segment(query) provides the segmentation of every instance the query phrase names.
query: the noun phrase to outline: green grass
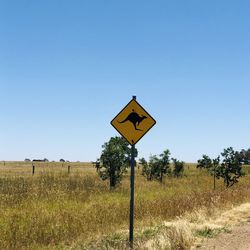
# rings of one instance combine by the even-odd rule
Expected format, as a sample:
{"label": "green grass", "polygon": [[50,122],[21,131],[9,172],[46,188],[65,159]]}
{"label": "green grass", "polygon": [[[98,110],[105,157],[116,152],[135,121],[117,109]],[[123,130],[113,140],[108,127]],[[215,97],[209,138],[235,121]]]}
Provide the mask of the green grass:
{"label": "green grass", "polygon": [[[125,176],[121,185],[115,190],[111,192],[107,183],[100,180],[91,164],[84,164],[80,163],[72,164],[71,174],[67,175],[67,165],[63,166],[59,163],[51,163],[47,166],[41,163],[36,174],[32,177],[30,163],[8,163],[4,166],[0,162],[0,249],[79,249],[90,248],[97,242],[101,242],[99,246],[112,246],[117,248],[127,242],[127,235],[129,212],[129,176]],[[177,179],[173,178],[166,178],[163,184],[156,182],[147,182],[140,174],[140,170],[137,169],[135,185],[135,232],[136,238],[140,239],[153,237],[158,231],[157,225],[161,224],[163,220],[170,220],[203,207],[210,209],[218,208],[225,209],[233,204],[239,204],[250,199],[250,174],[243,177],[238,184],[225,191],[222,181],[218,181],[215,192],[213,188],[213,178],[204,171],[196,170],[195,165],[191,165],[185,171],[185,177]]]}
{"label": "green grass", "polygon": [[224,228],[214,229],[207,228],[202,230],[197,230],[196,234],[198,234],[196,235],[202,237],[207,238],[213,238],[217,236],[219,234],[223,232],[228,232],[228,230]]}

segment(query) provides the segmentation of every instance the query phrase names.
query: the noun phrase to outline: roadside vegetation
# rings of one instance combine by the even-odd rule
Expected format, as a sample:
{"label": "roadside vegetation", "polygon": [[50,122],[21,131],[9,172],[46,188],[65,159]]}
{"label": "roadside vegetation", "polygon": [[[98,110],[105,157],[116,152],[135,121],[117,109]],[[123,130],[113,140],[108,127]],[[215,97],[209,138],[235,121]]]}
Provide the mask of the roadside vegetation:
{"label": "roadside vegetation", "polygon": [[[0,249],[127,249],[130,189],[129,177],[131,156],[129,144],[122,137],[112,137],[109,141],[103,144],[100,159],[92,163],[71,163],[61,159],[58,163],[41,160],[26,160],[22,162],[0,162]],[[197,164],[190,164],[170,157],[172,153],[167,149],[158,155],[149,156],[149,162],[143,158],[139,160],[136,167],[135,190],[135,249],[189,249],[194,242],[195,237],[211,237],[227,229],[223,227],[206,227],[207,223],[214,214],[245,202],[250,201],[250,181],[249,166],[241,167],[246,158],[246,153],[234,151],[233,148],[227,148],[216,159],[211,159],[204,154]],[[193,226],[198,221],[199,226]]]}
{"label": "roadside vegetation", "polygon": [[[123,176],[123,180],[114,189],[110,190],[109,181],[104,181],[97,175],[96,170],[92,165],[81,166],[72,164],[71,173],[67,174],[67,166],[60,163],[50,168],[46,163],[42,163],[36,168],[36,173],[32,176],[30,163],[11,163],[20,171],[14,172],[7,162],[5,166],[0,163],[1,176],[0,181],[0,243],[1,249],[110,249],[124,249],[127,245],[129,209],[129,171]],[[186,241],[181,243],[180,231],[170,231],[167,222],[173,221],[180,217],[190,215],[201,210],[208,216],[216,210],[225,210],[233,205],[240,204],[250,200],[250,177],[248,167],[244,167],[245,176],[241,177],[240,182],[229,188],[225,188],[223,180],[219,179],[213,191],[213,179],[208,171],[196,168],[196,164],[190,164],[186,163],[182,177],[165,176],[162,182],[157,181],[147,181],[142,174],[142,166],[138,165],[136,170],[135,193],[135,246],[139,249],[146,249],[147,241],[157,245],[158,239],[156,235],[161,232],[171,240],[173,246],[188,246],[193,242],[193,237]],[[170,165],[170,169],[174,170],[174,165]],[[148,249],[153,249],[151,244]],[[202,234],[207,232],[198,232]]]}

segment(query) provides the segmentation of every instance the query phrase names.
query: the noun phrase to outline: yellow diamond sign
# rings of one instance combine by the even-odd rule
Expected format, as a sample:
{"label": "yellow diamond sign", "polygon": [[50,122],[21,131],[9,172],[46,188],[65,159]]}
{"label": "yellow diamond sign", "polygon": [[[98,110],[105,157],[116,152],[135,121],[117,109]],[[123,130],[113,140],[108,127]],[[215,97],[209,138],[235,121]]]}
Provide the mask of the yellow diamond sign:
{"label": "yellow diamond sign", "polygon": [[134,99],[132,99],[121,111],[111,122],[111,124],[128,142],[132,145],[136,144],[156,123],[156,122],[139,103]]}

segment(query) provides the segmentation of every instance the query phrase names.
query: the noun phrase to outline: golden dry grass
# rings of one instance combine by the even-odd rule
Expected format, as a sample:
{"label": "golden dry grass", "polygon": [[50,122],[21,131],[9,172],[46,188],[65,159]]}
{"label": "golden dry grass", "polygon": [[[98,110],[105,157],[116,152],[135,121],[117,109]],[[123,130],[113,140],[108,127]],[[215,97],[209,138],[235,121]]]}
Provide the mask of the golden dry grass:
{"label": "golden dry grass", "polygon": [[[129,177],[125,177],[121,185],[114,191],[110,192],[107,183],[100,180],[91,164],[72,163],[71,174],[67,175],[67,164],[56,163],[46,166],[47,163],[40,163],[34,176],[32,176],[31,163],[12,163],[0,164],[0,249],[125,249],[127,243],[129,208]],[[236,186],[226,190],[223,186],[222,181],[218,181],[216,191],[213,190],[213,179],[206,172],[196,170],[195,165],[189,164],[183,178],[167,178],[163,184],[156,182],[147,182],[140,174],[140,170],[137,169],[135,191],[135,248],[148,250],[147,245],[156,249],[164,245],[174,249],[188,248],[193,241],[194,236],[190,234],[189,223],[177,221],[179,226],[171,227],[165,222],[184,216],[192,215],[205,209],[207,217],[218,211],[225,210],[233,205],[240,204],[250,200],[250,175],[245,175]],[[187,221],[192,223],[192,218]]]}

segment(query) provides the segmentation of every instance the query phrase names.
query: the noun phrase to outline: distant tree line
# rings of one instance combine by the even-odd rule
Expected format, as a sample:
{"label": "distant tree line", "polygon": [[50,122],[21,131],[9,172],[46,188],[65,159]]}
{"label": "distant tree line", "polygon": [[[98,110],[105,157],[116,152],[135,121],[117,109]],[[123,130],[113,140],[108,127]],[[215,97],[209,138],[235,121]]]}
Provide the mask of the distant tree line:
{"label": "distant tree line", "polygon": [[[45,159],[33,159],[32,162],[48,162],[48,159],[44,158]],[[26,159],[23,161],[27,162],[31,162],[32,161],[28,158],[24,158]]]}
{"label": "distant tree line", "polygon": [[250,148],[246,150],[242,149],[240,153],[242,158],[242,163],[245,164],[250,164]]}
{"label": "distant tree line", "polygon": [[[32,162],[48,162],[50,161],[46,158],[42,159],[33,159]],[[24,158],[26,159],[23,161],[27,162],[31,162],[32,161],[28,158]],[[59,161],[60,162],[68,162],[70,161],[65,161],[65,160],[61,158]],[[52,162],[54,162],[53,160]]]}
{"label": "distant tree line", "polygon": [[36,162],[48,162],[50,161],[46,158],[42,159],[34,159],[31,161]]}

